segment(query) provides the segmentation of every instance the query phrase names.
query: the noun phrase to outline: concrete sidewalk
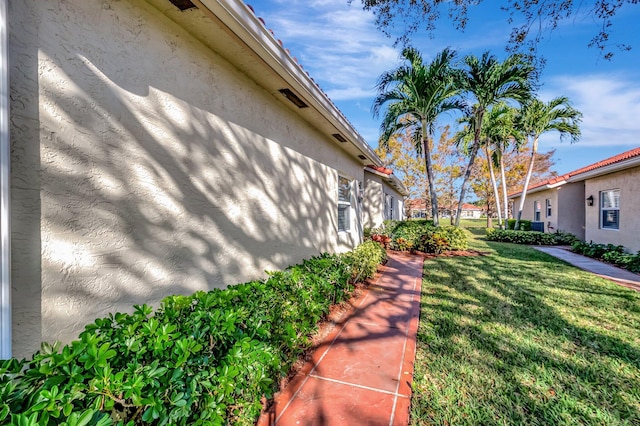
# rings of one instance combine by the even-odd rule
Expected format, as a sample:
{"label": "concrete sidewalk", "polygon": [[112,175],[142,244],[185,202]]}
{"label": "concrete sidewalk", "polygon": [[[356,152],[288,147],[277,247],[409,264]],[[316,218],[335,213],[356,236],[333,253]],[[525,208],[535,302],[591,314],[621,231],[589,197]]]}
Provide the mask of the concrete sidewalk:
{"label": "concrete sidewalk", "polygon": [[423,257],[391,253],[387,264],[382,267],[376,281],[360,297],[355,303],[356,309],[325,338],[315,351],[309,361],[274,399],[274,405],[258,421],[259,426],[273,425],[338,426],[356,425],[405,426],[408,422],[418,322],[420,310],[420,295],[423,261]]}
{"label": "concrete sidewalk", "polygon": [[568,247],[548,246],[533,246],[533,248],[546,253],[579,268],[637,291],[640,291],[640,276],[631,272],[597,260],[571,252]]}

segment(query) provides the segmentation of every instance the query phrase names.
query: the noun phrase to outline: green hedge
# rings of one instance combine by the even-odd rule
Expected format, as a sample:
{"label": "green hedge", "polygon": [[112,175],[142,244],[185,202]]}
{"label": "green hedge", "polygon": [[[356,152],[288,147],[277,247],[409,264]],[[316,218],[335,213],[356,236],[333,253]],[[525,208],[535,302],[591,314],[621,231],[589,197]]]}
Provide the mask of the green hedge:
{"label": "green hedge", "polygon": [[572,251],[590,257],[603,260],[604,261],[629,270],[636,273],[640,273],[640,250],[637,254],[626,253],[624,247],[620,245],[606,244],[601,244],[590,242],[575,241],[572,245]]}
{"label": "green hedge", "polygon": [[376,242],[367,242],[346,255],[321,255],[279,272],[271,272],[267,279],[236,285],[226,289],[165,298],[157,311],[146,305],[136,306],[132,314],[116,313],[87,326],[78,339],[63,347],[44,343],[31,361],[13,359],[0,362],[0,424],[37,425],[186,425],[253,424],[262,407],[261,397],[270,397],[277,389],[277,381],[289,371],[293,361],[306,349],[319,321],[326,315],[331,304],[345,300],[353,289],[354,280],[371,277],[386,255]]}
{"label": "green hedge", "polygon": [[550,233],[545,233],[534,231],[525,231],[503,230],[492,228],[487,228],[487,239],[491,241],[506,242],[518,244],[539,245],[568,245],[572,243],[576,240],[576,237],[571,234],[562,232]]}
{"label": "green hedge", "polygon": [[[527,220],[520,220],[519,226],[519,230],[522,231],[531,231],[531,221]],[[506,221],[508,230],[514,230],[516,221],[516,219],[507,219]]]}

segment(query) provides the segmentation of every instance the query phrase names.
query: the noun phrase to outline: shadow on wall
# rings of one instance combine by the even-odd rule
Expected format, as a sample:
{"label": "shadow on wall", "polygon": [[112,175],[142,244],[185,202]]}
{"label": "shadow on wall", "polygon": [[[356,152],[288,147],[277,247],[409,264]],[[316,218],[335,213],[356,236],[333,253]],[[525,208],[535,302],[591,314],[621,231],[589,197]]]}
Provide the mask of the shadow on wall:
{"label": "shadow on wall", "polygon": [[[281,268],[335,247],[336,213],[332,195],[337,178],[333,170],[287,146],[287,138],[299,138],[299,132],[322,138],[303,123],[292,122],[294,114],[227,65],[209,55],[205,65],[195,64],[198,53],[181,53],[183,58],[160,56],[165,48],[178,54],[176,45],[159,48],[159,70],[144,62],[148,46],[138,40],[116,64],[96,48],[79,40],[85,51],[67,45],[65,55],[41,45],[38,54],[41,60],[17,61],[34,83],[25,90],[34,97],[25,108],[36,109],[34,93],[39,93],[40,116],[24,127],[12,122],[14,151],[12,160],[18,172],[13,180],[14,206],[14,310],[19,317],[26,311],[35,327],[14,343],[15,355],[26,355],[36,349],[41,338],[69,341],[90,321],[109,312],[129,310],[133,304],[147,303],[157,306],[160,299],[170,294],[187,294],[257,278],[263,270]],[[192,60],[177,81],[171,81],[172,72],[185,57]],[[267,123],[284,114],[288,119],[283,130],[276,131]],[[130,75],[121,69],[122,63],[141,67]],[[166,30],[145,21],[152,35]],[[12,115],[20,116],[22,106],[13,106]],[[236,99],[228,96],[234,87]],[[40,44],[46,35],[38,34]]]}

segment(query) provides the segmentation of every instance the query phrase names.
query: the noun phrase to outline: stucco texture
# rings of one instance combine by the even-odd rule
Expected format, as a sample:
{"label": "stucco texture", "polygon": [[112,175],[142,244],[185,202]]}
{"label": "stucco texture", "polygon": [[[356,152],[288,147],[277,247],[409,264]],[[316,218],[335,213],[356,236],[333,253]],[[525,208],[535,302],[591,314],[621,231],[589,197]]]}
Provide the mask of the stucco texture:
{"label": "stucco texture", "polygon": [[146,303],[156,306],[162,297],[220,287],[260,277],[264,269],[278,269],[323,251],[335,251],[360,241],[359,233],[337,238],[337,173],[363,181],[362,167],[278,100],[144,1],[25,0],[9,4],[11,81],[13,316],[14,356],[27,356],[44,340],[69,341],[88,323],[109,312],[130,310],[133,304]]}
{"label": "stucco texture", "polygon": [[[581,181],[574,183],[569,183],[558,187],[532,193],[526,196],[525,203],[523,208],[522,219],[534,221],[535,203],[538,202],[540,206],[540,221],[544,223],[544,232],[555,232],[560,231],[570,233],[583,240],[584,236],[584,185]],[[549,200],[551,207],[551,214],[547,216],[546,200]],[[515,197],[514,203],[516,210],[520,202],[520,197]]]}
{"label": "stucco texture", "polygon": [[[623,245],[627,251],[634,252],[640,251],[640,203],[640,166],[596,178],[590,179],[585,182],[585,195],[594,197],[594,206],[586,206],[586,225],[585,240],[608,244]],[[599,204],[600,192],[619,188],[620,192],[619,229],[602,229],[600,225],[600,209]]]}
{"label": "stucco texture", "polygon": [[385,213],[384,209],[385,205],[385,195],[390,195],[393,199],[394,203],[393,210],[393,220],[401,220],[404,216],[404,196],[387,183],[383,177],[365,170],[364,175],[364,191],[363,214],[363,227],[374,228],[381,227],[385,219]]}

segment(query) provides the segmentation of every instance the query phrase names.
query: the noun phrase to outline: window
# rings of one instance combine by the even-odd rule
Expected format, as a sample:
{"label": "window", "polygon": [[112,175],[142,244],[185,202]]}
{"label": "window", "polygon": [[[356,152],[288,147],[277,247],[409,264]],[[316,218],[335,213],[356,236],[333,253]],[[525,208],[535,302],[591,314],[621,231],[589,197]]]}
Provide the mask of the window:
{"label": "window", "polygon": [[608,190],[600,192],[600,223],[602,229],[619,229],[620,221],[619,207],[620,201],[620,189],[615,189],[613,190]]}
{"label": "window", "polygon": [[546,217],[550,217],[552,214],[551,200],[550,199],[546,199],[545,201]]}
{"label": "window", "polygon": [[534,201],[534,221],[540,221],[541,219],[541,205],[540,201]]}
{"label": "window", "polygon": [[351,198],[351,181],[345,177],[339,176],[338,181],[338,232],[342,231],[346,232],[350,230],[350,220]]}
{"label": "window", "polygon": [[386,220],[393,220],[394,218],[393,213],[394,215],[394,198],[388,194],[384,194],[384,210],[383,219]]}

